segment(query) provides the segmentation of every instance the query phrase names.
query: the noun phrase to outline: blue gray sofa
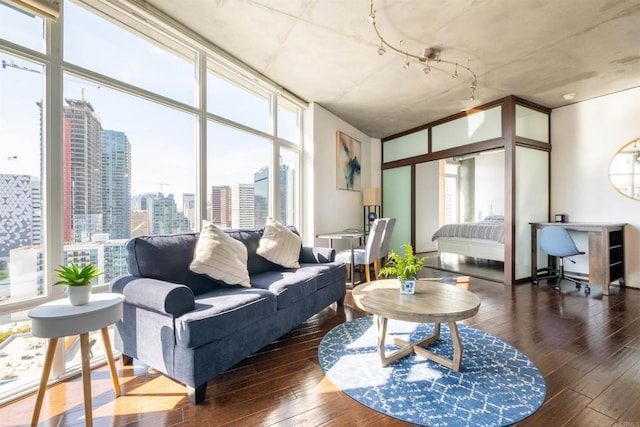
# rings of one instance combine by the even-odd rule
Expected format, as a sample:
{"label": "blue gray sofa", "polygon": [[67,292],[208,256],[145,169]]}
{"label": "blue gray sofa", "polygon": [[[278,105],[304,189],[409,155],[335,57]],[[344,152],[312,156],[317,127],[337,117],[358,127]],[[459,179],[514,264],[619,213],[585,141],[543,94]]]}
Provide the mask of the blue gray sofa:
{"label": "blue gray sofa", "polygon": [[299,258],[300,269],[285,269],[256,254],[263,230],[233,230],[226,233],[245,244],[248,251],[248,265],[251,287],[231,286],[191,271],[189,265],[193,258],[198,237],[198,233],[139,237],[129,240],[126,245],[129,274],[112,281],[111,291],[125,295],[123,318],[116,325],[115,347],[123,353],[123,362],[130,365],[134,358],[186,385],[188,399],[196,405],[205,399],[207,381],[278,338],[321,310],[335,302],[342,306],[345,294],[346,269],[344,264],[334,262],[334,249],[302,247]]}

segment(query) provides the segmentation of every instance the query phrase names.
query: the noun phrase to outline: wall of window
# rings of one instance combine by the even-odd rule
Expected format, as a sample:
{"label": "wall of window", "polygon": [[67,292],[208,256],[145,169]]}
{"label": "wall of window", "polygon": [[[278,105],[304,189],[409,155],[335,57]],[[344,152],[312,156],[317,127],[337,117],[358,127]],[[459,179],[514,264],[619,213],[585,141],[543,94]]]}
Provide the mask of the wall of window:
{"label": "wall of window", "polygon": [[[210,219],[224,227],[261,228],[268,215],[299,227],[302,117],[303,102],[283,96],[270,82],[246,77],[252,73],[216,56],[214,48],[194,41],[167,20],[134,8],[129,1],[64,0],[61,19],[48,21],[0,0],[0,197],[7,201],[0,206],[0,401],[36,388],[45,342],[31,336],[27,309],[52,299],[65,297],[63,288],[52,286],[58,265],[96,263],[105,273],[93,282],[94,292],[106,291],[111,280],[126,271],[124,243],[133,236],[197,231],[201,220]],[[52,377],[61,378],[78,368],[78,343],[61,341]],[[96,362],[104,355],[99,338],[91,351]]]}

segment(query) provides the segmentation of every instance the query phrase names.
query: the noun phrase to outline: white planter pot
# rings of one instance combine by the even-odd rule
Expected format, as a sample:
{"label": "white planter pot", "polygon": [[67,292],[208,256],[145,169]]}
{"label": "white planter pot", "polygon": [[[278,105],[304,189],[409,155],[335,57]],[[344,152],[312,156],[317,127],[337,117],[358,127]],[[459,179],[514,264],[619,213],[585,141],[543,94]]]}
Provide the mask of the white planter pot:
{"label": "white planter pot", "polygon": [[85,286],[67,286],[67,290],[69,298],[71,304],[75,306],[84,305],[88,303],[90,299],[90,296],[92,287],[90,284]]}

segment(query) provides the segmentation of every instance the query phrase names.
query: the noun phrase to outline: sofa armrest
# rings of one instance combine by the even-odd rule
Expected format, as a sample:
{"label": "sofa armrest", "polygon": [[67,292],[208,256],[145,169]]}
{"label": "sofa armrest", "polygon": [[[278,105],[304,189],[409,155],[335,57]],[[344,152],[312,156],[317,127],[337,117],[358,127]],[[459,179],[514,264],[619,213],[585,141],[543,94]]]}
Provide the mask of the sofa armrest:
{"label": "sofa armrest", "polygon": [[111,283],[111,291],[125,295],[125,303],[137,306],[174,317],[178,317],[195,309],[195,299],[192,290],[187,286],[155,279],[138,277],[129,275],[125,275],[117,278]]}
{"label": "sofa armrest", "polygon": [[316,264],[333,262],[335,259],[335,249],[331,248],[323,247],[302,247],[299,259],[300,263],[307,263],[311,264],[316,263]]}

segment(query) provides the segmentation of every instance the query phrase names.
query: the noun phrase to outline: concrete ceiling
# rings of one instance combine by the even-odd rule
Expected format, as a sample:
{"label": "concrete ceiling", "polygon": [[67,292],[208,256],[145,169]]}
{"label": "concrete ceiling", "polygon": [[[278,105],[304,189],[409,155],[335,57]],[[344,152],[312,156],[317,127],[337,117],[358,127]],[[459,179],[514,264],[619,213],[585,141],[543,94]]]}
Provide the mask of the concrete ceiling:
{"label": "concrete ceiling", "polygon": [[[372,26],[366,23],[370,0],[147,0],[147,2],[306,101],[317,103],[372,137],[385,137],[511,94],[553,108],[640,86],[640,0],[374,0],[378,29],[387,41],[418,54],[426,47],[439,47],[442,58],[470,66],[479,78],[474,102],[469,100],[469,85],[461,69],[457,80],[451,77],[452,70],[425,75],[417,62],[403,70],[404,57],[390,51],[380,57],[377,52],[379,41]],[[576,93],[573,101],[562,98],[566,93]]]}

